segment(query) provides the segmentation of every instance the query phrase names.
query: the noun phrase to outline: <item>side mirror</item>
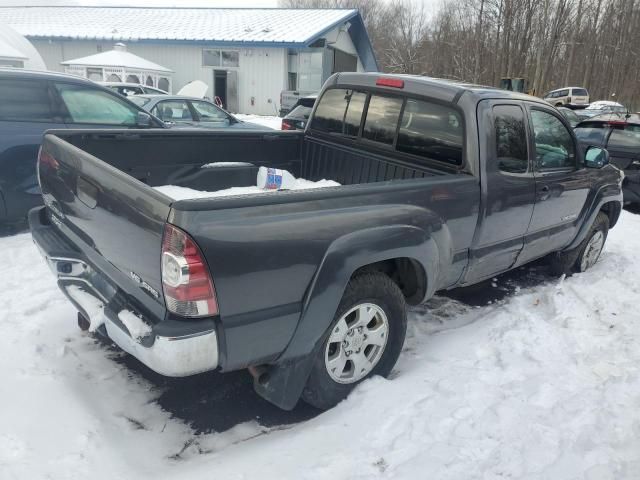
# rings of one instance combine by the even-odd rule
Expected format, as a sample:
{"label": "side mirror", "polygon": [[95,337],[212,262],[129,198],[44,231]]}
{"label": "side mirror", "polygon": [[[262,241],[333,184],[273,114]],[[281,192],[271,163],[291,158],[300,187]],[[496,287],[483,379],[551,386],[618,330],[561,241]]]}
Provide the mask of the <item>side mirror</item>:
{"label": "side mirror", "polygon": [[587,148],[585,155],[585,166],[588,168],[601,168],[609,163],[609,154],[607,150],[599,147],[591,146]]}
{"label": "side mirror", "polygon": [[147,128],[151,126],[151,115],[145,112],[139,112],[137,113],[136,122],[136,126],[144,128]]}

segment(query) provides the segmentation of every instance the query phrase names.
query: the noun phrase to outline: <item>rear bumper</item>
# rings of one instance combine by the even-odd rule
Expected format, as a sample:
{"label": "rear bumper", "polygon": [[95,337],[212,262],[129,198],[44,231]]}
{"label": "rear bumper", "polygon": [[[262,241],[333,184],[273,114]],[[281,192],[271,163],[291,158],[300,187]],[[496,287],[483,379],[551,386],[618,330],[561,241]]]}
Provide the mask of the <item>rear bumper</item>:
{"label": "rear bumper", "polygon": [[93,330],[103,325],[109,338],[123,350],[132,355],[157,373],[172,377],[182,377],[215,369],[218,365],[218,340],[213,320],[185,321],[166,320],[154,322],[128,302],[125,294],[102,274],[95,270],[79,249],[53,226],[46,221],[45,207],[38,207],[29,212],[29,222],[33,239],[57,279],[60,288],[79,311],[90,320]]}

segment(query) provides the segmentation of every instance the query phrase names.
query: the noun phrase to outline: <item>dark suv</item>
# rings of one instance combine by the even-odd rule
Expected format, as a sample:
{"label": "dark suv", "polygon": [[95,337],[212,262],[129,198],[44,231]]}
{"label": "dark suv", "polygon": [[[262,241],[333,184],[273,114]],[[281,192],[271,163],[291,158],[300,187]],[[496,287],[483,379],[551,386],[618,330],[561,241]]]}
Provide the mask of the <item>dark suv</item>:
{"label": "dark suv", "polygon": [[610,162],[624,171],[623,191],[625,204],[633,204],[640,205],[640,114],[614,114],[600,115],[583,121],[576,126],[574,131],[579,141],[585,146],[593,145],[602,147],[607,149],[610,155]]}
{"label": "dark suv", "polygon": [[12,223],[24,220],[30,208],[43,203],[36,175],[36,162],[39,148],[44,132],[50,129],[82,128],[141,128],[152,127],[165,128],[163,123],[118,94],[83,78],[61,74],[0,68],[0,224]]}

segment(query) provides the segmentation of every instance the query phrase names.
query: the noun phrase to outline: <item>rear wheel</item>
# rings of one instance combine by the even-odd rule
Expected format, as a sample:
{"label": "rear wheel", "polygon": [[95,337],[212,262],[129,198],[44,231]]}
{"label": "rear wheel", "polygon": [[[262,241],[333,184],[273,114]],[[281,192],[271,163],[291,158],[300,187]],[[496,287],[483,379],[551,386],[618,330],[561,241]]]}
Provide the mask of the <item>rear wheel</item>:
{"label": "rear wheel", "polygon": [[552,256],[550,264],[552,273],[557,275],[583,272],[592,267],[597,261],[603,249],[608,234],[609,224],[609,218],[605,213],[599,212],[596,219],[583,242],[575,249],[570,251],[557,253]]}
{"label": "rear wheel", "polygon": [[331,327],[315,360],[313,368],[302,396],[306,402],[320,409],[331,408],[345,398],[358,383],[375,375],[386,377],[391,371],[402,349],[406,332],[406,313],[404,297],[396,284],[385,274],[375,272],[360,275],[352,279],[348,284]]}

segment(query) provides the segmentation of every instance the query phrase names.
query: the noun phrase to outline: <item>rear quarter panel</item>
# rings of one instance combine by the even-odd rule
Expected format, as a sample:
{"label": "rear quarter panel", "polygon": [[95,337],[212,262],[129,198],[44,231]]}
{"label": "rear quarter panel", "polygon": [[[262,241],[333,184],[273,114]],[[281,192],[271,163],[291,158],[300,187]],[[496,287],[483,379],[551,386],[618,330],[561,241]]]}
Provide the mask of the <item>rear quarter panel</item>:
{"label": "rear quarter panel", "polygon": [[[336,245],[351,237],[357,242],[355,234],[385,227],[404,227],[420,232],[424,241],[435,242],[438,251],[437,266],[424,265],[431,276],[428,280],[430,291],[456,283],[466,263],[467,250],[475,229],[479,191],[478,181],[469,175],[448,175],[440,178],[395,181],[293,192],[279,192],[252,197],[252,203],[234,208],[228,206],[232,199],[209,200],[175,204],[169,221],[189,232],[200,246],[209,264],[217,291],[225,346],[221,345],[221,358],[225,369],[241,368],[250,360],[271,359],[285,348],[299,321],[305,297],[323,259]],[[357,249],[365,265],[382,259],[371,242],[363,241]],[[326,322],[331,322],[334,312],[329,309],[326,313]],[[411,256],[406,249],[402,255],[396,250],[391,256]],[[398,238],[395,246],[404,246],[402,238]],[[264,197],[266,201],[262,206],[258,197]],[[340,265],[333,264],[333,269],[338,272]],[[425,256],[420,263],[431,262]],[[361,265],[351,265],[352,271]]]}

